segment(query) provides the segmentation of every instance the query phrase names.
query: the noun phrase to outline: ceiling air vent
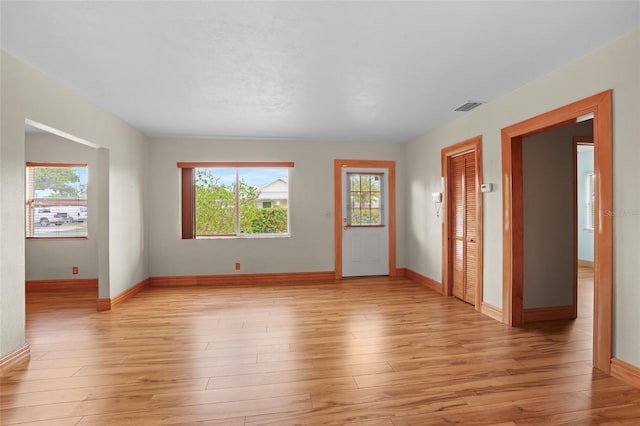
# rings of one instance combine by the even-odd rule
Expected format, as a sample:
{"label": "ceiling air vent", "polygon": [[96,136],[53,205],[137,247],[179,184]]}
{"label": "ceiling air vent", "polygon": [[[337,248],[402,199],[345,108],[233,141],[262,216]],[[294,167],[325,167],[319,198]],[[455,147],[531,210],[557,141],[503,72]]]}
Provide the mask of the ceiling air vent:
{"label": "ceiling air vent", "polygon": [[466,112],[467,112],[485,103],[486,102],[478,101],[467,101],[466,103],[462,105],[455,109],[455,111]]}

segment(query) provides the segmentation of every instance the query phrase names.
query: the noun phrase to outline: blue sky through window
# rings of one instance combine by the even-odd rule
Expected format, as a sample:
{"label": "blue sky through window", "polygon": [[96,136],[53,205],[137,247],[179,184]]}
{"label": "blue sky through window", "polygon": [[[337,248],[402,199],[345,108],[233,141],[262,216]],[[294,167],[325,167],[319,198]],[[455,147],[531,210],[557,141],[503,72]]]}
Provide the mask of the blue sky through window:
{"label": "blue sky through window", "polygon": [[[288,168],[239,168],[239,178],[244,180],[251,186],[259,188],[279,178],[285,180],[283,181],[288,182]],[[227,185],[233,185],[235,182],[235,168],[213,168],[212,170],[215,176],[221,177],[221,182]]]}
{"label": "blue sky through window", "polygon": [[249,185],[259,188],[279,178],[284,180],[285,182],[288,181],[288,169],[262,168],[254,169],[256,168],[240,168],[240,179],[244,179]]}

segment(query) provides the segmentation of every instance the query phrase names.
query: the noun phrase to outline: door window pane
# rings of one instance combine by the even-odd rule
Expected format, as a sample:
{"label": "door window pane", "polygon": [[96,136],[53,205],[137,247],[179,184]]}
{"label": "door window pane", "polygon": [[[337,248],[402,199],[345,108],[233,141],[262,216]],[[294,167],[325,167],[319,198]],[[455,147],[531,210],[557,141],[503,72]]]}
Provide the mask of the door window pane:
{"label": "door window pane", "polygon": [[348,189],[348,204],[347,208],[348,212],[348,226],[374,226],[383,224],[382,205],[383,194],[381,185],[383,176],[382,174],[347,173],[349,185]]}

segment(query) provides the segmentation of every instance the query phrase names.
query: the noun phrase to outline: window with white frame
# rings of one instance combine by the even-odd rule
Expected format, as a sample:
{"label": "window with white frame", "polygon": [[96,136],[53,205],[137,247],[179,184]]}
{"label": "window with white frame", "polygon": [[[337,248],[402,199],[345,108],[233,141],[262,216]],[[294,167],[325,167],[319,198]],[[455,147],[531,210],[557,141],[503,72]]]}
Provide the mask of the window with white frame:
{"label": "window with white frame", "polygon": [[177,163],[182,170],[182,239],[217,237],[262,236],[285,236],[289,234],[289,171],[294,163]]}

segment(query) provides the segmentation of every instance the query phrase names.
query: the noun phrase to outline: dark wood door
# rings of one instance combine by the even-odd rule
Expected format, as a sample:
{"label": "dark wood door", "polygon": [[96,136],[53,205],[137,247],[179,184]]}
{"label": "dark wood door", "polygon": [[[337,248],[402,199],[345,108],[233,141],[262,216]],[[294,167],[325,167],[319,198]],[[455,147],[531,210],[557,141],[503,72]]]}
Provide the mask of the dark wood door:
{"label": "dark wood door", "polygon": [[475,304],[477,279],[477,242],[478,228],[476,216],[476,180],[475,153],[470,152],[451,158],[450,179],[451,190],[449,211],[451,216],[448,221],[450,225],[451,251],[450,256],[451,262],[452,292],[454,296],[468,303]]}

